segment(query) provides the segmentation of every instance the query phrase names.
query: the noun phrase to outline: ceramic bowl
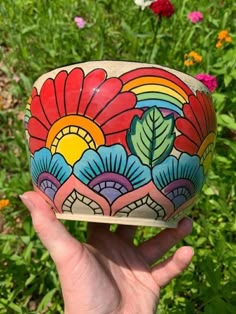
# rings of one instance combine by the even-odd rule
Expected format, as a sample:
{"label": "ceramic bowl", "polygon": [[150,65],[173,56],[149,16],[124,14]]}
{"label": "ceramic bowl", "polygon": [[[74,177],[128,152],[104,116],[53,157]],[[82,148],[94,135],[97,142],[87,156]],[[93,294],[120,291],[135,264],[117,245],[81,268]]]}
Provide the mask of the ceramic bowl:
{"label": "ceramic bowl", "polygon": [[25,117],[26,136],[30,155],[30,169],[34,188],[51,204],[58,218],[75,220],[166,227],[176,227],[179,220],[183,218],[195,202],[203,186],[207,171],[212,159],[216,135],[216,119],[209,92],[205,86],[194,78],[178,71],[157,65],[122,61],[92,61],[59,68],[41,76],[35,83],[27,107]]}

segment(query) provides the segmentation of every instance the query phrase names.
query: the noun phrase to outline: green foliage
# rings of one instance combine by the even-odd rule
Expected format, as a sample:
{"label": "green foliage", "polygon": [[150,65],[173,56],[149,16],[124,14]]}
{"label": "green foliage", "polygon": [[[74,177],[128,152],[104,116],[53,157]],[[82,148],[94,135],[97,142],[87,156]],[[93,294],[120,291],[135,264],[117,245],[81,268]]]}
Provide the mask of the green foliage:
{"label": "green foliage", "polygon": [[[0,199],[10,199],[10,205],[2,209],[0,215],[0,314],[26,313],[63,313],[62,297],[55,268],[50,258],[35,234],[29,216],[19,200],[18,195],[31,188],[21,113],[27,101],[33,81],[41,74],[59,66],[82,61],[106,59],[119,60],[131,60],[156,63],[181,70],[192,75],[199,73],[209,73],[217,77],[218,87],[213,94],[218,123],[218,134],[215,155],[206,183],[198,203],[191,213],[194,223],[193,233],[180,244],[193,245],[195,252],[195,258],[187,271],[162,290],[159,313],[188,313],[225,314],[236,313],[236,220],[235,216],[236,192],[236,91],[236,46],[235,25],[236,8],[233,0],[198,1],[194,0],[172,1],[176,9],[175,13],[171,18],[158,20],[148,8],[143,11],[138,8],[132,0],[123,1],[113,0],[70,0],[66,1],[32,0],[5,0],[0,2],[0,75],[5,74],[10,80],[9,91],[18,101],[18,106],[10,105],[7,109],[2,105],[3,99],[0,94]],[[137,119],[133,126],[136,130],[145,125],[149,128],[149,132],[155,137],[155,124],[149,122],[159,113],[152,110],[141,119]],[[83,242],[86,238],[86,224],[77,222],[67,222],[66,225],[70,232]],[[136,245],[159,232],[154,228],[138,228],[135,240]],[[195,51],[202,56],[202,62],[189,67],[184,65],[184,56],[191,51]],[[233,41],[223,44],[222,48],[216,48],[219,31],[227,29]],[[201,23],[193,24],[187,19],[188,12],[200,10],[204,15],[204,19]],[[83,29],[78,29],[73,19],[77,15],[81,16],[88,22]],[[162,120],[168,127],[167,137],[171,138],[171,121]],[[158,161],[158,150],[155,150],[155,158],[150,158],[150,162]],[[130,141],[135,148],[134,141],[130,133]],[[156,146],[160,142],[157,136]]]}

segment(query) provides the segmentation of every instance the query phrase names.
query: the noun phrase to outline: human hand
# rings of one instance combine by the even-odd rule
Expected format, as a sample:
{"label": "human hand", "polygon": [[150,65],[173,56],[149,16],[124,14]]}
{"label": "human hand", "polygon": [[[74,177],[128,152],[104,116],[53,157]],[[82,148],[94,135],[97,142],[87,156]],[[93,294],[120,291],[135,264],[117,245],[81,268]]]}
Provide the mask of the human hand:
{"label": "human hand", "polygon": [[53,212],[41,196],[35,192],[26,192],[21,197],[22,201],[28,208],[31,214],[35,230],[44,245],[48,250],[57,267],[63,295],[65,310],[65,314],[150,314],[155,312],[159,299],[160,289],[185,270],[191,261],[193,254],[193,249],[187,246],[179,248],[174,254],[163,262],[152,265],[159,259],[173,246],[191,232],[192,226],[191,220],[184,218],[176,229],[167,229],[162,231],[156,236],[138,246],[133,246],[133,238],[135,231],[135,227],[119,225],[116,232],[109,232],[109,225],[92,223],[88,225],[88,243],[81,243],[72,236],[55,216]]}

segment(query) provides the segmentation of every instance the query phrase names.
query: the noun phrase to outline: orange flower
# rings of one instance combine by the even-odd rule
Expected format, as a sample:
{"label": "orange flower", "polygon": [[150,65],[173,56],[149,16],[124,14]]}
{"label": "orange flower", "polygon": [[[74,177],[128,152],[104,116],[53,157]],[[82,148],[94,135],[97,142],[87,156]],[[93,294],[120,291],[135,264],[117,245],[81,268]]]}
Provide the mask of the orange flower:
{"label": "orange flower", "polygon": [[11,202],[7,199],[3,199],[1,200],[0,201],[0,210],[9,205],[10,203]]}
{"label": "orange flower", "polygon": [[227,30],[223,30],[219,32],[218,35],[218,42],[216,44],[216,48],[220,48],[222,47],[224,42],[228,43],[232,42],[232,39]]}
{"label": "orange flower", "polygon": [[200,56],[197,52],[193,51],[192,51],[189,53],[184,55],[185,60],[184,63],[185,66],[191,66],[197,63],[201,63],[202,61],[202,56]]}
{"label": "orange flower", "polygon": [[225,39],[226,42],[232,42],[232,38],[229,36],[228,35]]}
{"label": "orange flower", "polygon": [[184,65],[188,67],[193,65],[194,64],[192,60],[185,60],[184,63]]}
{"label": "orange flower", "polygon": [[228,35],[228,31],[227,30],[223,30],[219,32],[218,35],[218,39],[220,40],[224,40]]}
{"label": "orange flower", "polygon": [[218,49],[222,47],[222,42],[219,40],[216,44],[216,48],[218,48]]}
{"label": "orange flower", "polygon": [[202,59],[202,57],[198,54],[196,52],[192,51],[193,52],[190,52],[189,56],[193,58],[196,63],[201,63]]}

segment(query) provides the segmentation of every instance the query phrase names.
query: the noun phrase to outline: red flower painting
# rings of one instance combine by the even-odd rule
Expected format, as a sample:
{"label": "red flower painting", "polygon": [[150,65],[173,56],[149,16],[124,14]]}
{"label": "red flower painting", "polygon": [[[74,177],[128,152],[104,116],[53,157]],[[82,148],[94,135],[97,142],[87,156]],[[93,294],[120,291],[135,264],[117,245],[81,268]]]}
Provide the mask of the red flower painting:
{"label": "red flower painting", "polygon": [[[141,117],[143,110],[135,108],[136,100],[136,96],[130,92],[121,92],[122,86],[122,82],[117,78],[107,78],[105,69],[97,69],[92,71],[85,76],[83,71],[79,68],[75,68],[69,74],[65,71],[60,71],[54,79],[49,78],[44,83],[39,93],[34,89],[30,108],[31,112],[31,116],[28,122],[28,131],[30,136],[29,143],[31,154],[44,147],[49,148],[52,153],[59,152],[63,153],[67,161],[71,164],[78,160],[84,151],[89,148],[95,149],[101,145],[108,145],[116,143],[120,143],[125,146],[128,150],[126,142],[126,134],[132,120],[136,116]],[[67,155],[68,147],[71,147],[70,156]],[[78,151],[73,152],[73,147]]]}
{"label": "red flower painting", "polygon": [[181,134],[175,139],[175,145],[176,149],[182,152],[186,152],[192,155],[197,154],[203,159],[202,162],[206,171],[210,163],[213,151],[216,134],[216,120],[213,106],[212,105],[210,96],[204,93],[198,92],[194,95],[189,96],[189,104],[185,104],[183,108],[184,117],[181,117],[176,120],[176,127]]}

